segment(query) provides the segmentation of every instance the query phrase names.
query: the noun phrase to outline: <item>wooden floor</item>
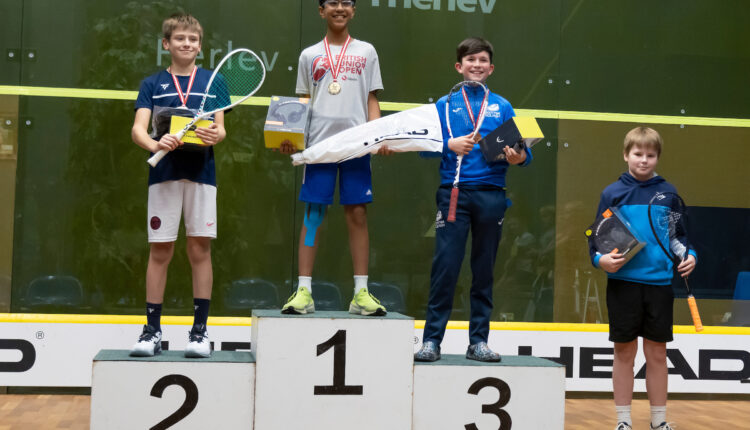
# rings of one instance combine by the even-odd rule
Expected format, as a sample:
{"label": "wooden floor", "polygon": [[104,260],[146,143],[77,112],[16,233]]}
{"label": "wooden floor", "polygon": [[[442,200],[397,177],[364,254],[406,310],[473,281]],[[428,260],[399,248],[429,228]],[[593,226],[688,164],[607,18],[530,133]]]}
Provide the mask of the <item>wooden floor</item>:
{"label": "wooden floor", "polygon": [[[0,395],[0,430],[32,430],[89,429],[90,396],[68,395]],[[675,424],[676,430],[687,430],[750,429],[750,400],[727,401],[694,400],[671,400],[668,404],[668,419]],[[615,425],[613,404],[611,399],[567,399],[565,430],[613,429]],[[649,411],[647,400],[633,400],[634,430],[648,429]]]}

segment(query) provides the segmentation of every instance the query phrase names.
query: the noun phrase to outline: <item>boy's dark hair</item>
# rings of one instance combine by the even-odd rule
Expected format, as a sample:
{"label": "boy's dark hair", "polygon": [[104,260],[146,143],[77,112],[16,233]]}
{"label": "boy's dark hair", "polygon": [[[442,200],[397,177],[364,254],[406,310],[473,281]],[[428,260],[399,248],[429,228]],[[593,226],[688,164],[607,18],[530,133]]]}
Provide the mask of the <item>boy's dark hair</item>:
{"label": "boy's dark hair", "polygon": [[[320,7],[324,7],[324,3],[328,0],[319,0],[319,5]],[[356,0],[350,0],[355,7],[356,5]]]}
{"label": "boy's dark hair", "polygon": [[475,37],[464,39],[458,46],[456,51],[457,61],[460,64],[465,56],[479,53],[485,51],[489,54],[490,60],[492,64],[494,49],[491,43],[483,38]]}
{"label": "boy's dark hair", "polygon": [[199,35],[199,39],[202,43],[203,30],[198,20],[189,14],[180,13],[176,13],[164,20],[162,26],[163,38],[169,40],[172,34],[176,29],[183,28],[188,30],[197,32]]}

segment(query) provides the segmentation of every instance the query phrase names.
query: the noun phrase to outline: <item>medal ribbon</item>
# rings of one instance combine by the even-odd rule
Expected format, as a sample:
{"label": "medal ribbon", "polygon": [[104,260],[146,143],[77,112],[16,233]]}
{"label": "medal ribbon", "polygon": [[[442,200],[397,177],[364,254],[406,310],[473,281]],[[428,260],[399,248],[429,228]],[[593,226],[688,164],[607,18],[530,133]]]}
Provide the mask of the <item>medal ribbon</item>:
{"label": "medal ribbon", "polygon": [[341,64],[348,46],[351,40],[351,36],[347,36],[347,38],[341,50],[337,63],[334,68],[333,58],[326,36],[324,39],[324,46],[325,50],[329,63],[331,67],[331,72],[334,83],[337,81],[337,76],[338,76]]}
{"label": "medal ribbon", "polygon": [[186,91],[184,94],[179,84],[178,80],[176,76],[170,72],[179,98],[183,106],[187,107],[186,104],[190,92],[193,85],[197,70],[197,67],[194,67],[190,75],[188,86]]}
{"label": "medal ribbon", "polygon": [[[472,124],[474,128],[473,134],[477,132],[477,121],[474,116],[469,100],[464,87],[461,88],[461,89],[465,104]],[[489,92],[485,92],[481,107],[479,112],[477,118],[481,118],[483,114],[487,104],[486,103],[488,98]]]}

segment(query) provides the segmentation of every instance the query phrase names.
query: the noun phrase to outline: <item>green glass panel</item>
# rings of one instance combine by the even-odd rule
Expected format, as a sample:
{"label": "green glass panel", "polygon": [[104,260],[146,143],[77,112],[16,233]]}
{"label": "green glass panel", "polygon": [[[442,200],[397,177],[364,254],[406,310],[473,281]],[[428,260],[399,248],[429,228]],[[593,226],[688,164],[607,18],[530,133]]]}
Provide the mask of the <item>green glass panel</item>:
{"label": "green glass panel", "polygon": [[[749,270],[750,256],[744,246],[750,238],[750,227],[747,222],[750,212],[750,195],[746,191],[750,186],[742,160],[747,160],[747,142],[750,137],[750,130],[742,128],[657,125],[655,129],[663,136],[664,146],[656,171],[676,187],[689,207],[691,242],[698,253],[698,266],[689,279],[700,306],[703,299],[732,300],[739,272]],[[606,321],[605,287],[607,274],[591,265],[584,231],[593,222],[601,191],[628,169],[623,157],[623,141],[625,134],[638,124],[589,121],[560,121],[557,187],[557,234],[555,276],[555,320],[569,322]],[[672,284],[678,298],[686,296],[681,279],[675,278]],[[675,314],[675,324],[692,324],[688,314],[681,311]],[[721,142],[721,149],[702,154],[708,141]],[[706,320],[714,323],[724,318],[722,314],[703,313]],[[679,298],[674,305],[676,310],[688,306]],[[603,319],[598,316],[599,308],[603,314]],[[706,161],[696,163],[696,157]]]}
{"label": "green glass panel", "polygon": [[0,85],[18,85],[20,77],[20,73],[21,57],[25,54],[22,48],[21,37],[21,23],[23,2],[18,0],[0,0]]}
{"label": "green glass panel", "polygon": [[571,110],[629,113],[747,118],[750,114],[750,87],[746,84],[750,63],[750,49],[746,42],[750,36],[750,5],[746,2],[730,0],[713,1],[687,0],[672,0],[653,2],[644,0],[615,2],[564,0],[562,8],[560,59],[561,79],[570,81],[569,86],[563,83],[560,93],[560,109]]}
{"label": "green glass panel", "polygon": [[[161,46],[161,23],[167,16],[179,11],[188,11],[198,18],[204,30],[201,54],[195,62],[205,68],[213,68],[230,49],[245,47],[254,50],[264,62],[268,71],[267,81],[257,95],[269,95],[284,88],[296,75],[296,61],[298,54],[298,34],[293,27],[284,26],[283,32],[279,24],[298,14],[299,2],[291,0],[276,0],[260,12],[254,2],[216,2],[209,4],[200,1],[96,2],[78,0],[65,2],[43,1],[25,2],[24,19],[24,47],[35,50],[36,54],[34,61],[25,60],[22,75],[23,85],[62,87],[137,90],[141,79],[169,65],[169,55]],[[269,29],[275,29],[273,37],[269,37]]]}

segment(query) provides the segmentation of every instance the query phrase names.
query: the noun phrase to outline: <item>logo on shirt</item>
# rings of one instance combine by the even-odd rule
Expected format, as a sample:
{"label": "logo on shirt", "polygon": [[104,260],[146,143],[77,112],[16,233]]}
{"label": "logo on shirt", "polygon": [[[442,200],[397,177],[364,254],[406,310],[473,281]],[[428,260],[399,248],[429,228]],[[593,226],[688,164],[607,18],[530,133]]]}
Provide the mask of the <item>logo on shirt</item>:
{"label": "logo on shirt", "polygon": [[454,113],[457,113],[461,111],[464,108],[459,107],[452,109],[453,114]]}
{"label": "logo on shirt", "polygon": [[500,110],[499,104],[495,103],[494,104],[488,105],[486,109],[487,109],[488,112],[496,112]]}
{"label": "logo on shirt", "polygon": [[168,83],[163,83],[165,84],[161,84],[162,90],[166,90],[167,89],[169,85]]}
{"label": "logo on shirt", "polygon": [[312,64],[312,77],[314,82],[320,82],[323,78],[330,70],[330,65],[326,56],[321,55],[314,58]]}

